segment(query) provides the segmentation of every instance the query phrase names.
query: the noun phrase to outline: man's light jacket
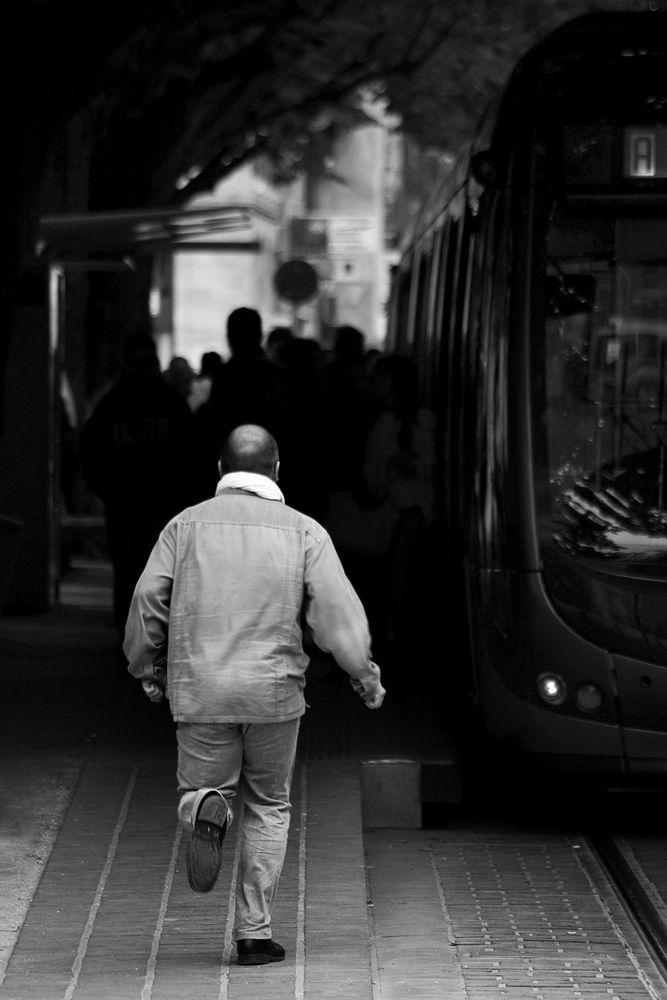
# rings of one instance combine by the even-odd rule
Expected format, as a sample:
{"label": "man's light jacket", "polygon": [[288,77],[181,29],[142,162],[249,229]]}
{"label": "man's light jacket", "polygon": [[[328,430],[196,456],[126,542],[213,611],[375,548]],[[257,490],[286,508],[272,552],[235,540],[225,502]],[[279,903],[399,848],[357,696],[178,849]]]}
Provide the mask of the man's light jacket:
{"label": "man's light jacket", "polygon": [[357,687],[372,696],[379,687],[379,670],[371,661],[369,628],[363,606],[347,578],[328,533],[313,519],[279,502],[245,490],[222,490],[213,498],[179,513],[162,531],[135,590],[127,622],[124,647],[130,673],[143,681],[155,677],[155,661],[167,652],[168,693],[174,720],[191,723],[233,723],[285,721],[303,715],[305,675],[309,660],[303,648],[302,611],[319,648],[331,654]]}

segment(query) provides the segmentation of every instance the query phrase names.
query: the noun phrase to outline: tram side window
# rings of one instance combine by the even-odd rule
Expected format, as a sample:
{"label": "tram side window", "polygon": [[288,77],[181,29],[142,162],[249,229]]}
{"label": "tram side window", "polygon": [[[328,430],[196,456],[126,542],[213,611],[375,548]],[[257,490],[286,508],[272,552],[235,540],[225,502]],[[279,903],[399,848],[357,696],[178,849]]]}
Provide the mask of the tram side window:
{"label": "tram side window", "polygon": [[420,380],[425,401],[432,407],[437,397],[438,385],[438,373],[437,366],[439,347],[440,321],[439,310],[442,280],[443,230],[438,230],[434,239],[432,264],[429,278],[428,309],[424,347],[420,360]]}
{"label": "tram side window", "polygon": [[441,284],[437,308],[438,324],[443,333],[440,339],[443,347],[440,363],[443,374],[443,384],[448,395],[450,391],[454,368],[452,356],[452,349],[457,339],[454,335],[456,320],[456,286],[459,233],[460,227],[457,220],[449,218],[446,222],[443,234],[443,248],[441,258]]}
{"label": "tram side window", "polygon": [[429,282],[432,264],[432,252],[430,248],[420,257],[416,291],[416,302],[413,347],[413,357],[419,357],[423,352],[422,348],[426,340],[427,331],[429,296]]}
{"label": "tram side window", "polygon": [[402,270],[396,274],[395,303],[395,313],[394,326],[391,331],[392,339],[391,348],[401,352],[405,351],[409,342],[410,334],[409,328],[410,306],[410,293],[412,278],[412,270]]}
{"label": "tram side window", "polygon": [[568,551],[602,559],[651,553],[667,559],[667,489],[665,483],[667,451],[667,260],[622,260],[622,246],[615,246],[604,254],[550,257],[546,286],[545,372],[546,380],[545,414],[548,444],[552,525],[556,541]]}
{"label": "tram side window", "polygon": [[448,249],[446,240],[447,228],[437,233],[430,283],[428,333],[428,338],[423,360],[423,370],[421,378],[425,401],[432,407],[436,407],[440,389],[440,365],[443,347],[443,302]]}

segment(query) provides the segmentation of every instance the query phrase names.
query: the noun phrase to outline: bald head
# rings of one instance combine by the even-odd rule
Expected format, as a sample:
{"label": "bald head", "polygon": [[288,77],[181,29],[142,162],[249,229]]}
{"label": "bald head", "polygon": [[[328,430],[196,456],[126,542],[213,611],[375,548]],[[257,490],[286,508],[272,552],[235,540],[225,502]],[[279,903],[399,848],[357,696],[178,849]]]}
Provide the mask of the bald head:
{"label": "bald head", "polygon": [[277,472],[279,455],[276,441],[266,429],[258,425],[247,424],[236,427],[229,435],[221,448],[220,465],[222,474],[241,471],[256,473],[277,480]]}

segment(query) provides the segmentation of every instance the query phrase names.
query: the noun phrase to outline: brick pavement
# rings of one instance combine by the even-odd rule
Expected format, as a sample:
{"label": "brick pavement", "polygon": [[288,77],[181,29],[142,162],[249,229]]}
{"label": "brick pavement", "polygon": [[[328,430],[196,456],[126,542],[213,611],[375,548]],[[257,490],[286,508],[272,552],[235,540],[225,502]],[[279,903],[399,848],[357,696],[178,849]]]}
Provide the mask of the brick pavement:
{"label": "brick pavement", "polygon": [[[0,642],[5,690],[12,696],[1,713],[4,757],[0,758],[0,848],[14,841],[24,862],[39,844],[24,903],[16,908],[15,929],[6,927],[6,960],[0,963],[0,1000],[340,1000],[557,1000],[583,997],[589,1000],[656,1000],[667,992],[600,870],[575,840],[535,829],[482,822],[464,811],[441,830],[362,828],[362,759],[379,751],[433,753],[434,734],[416,723],[406,699],[400,709],[369,714],[325,662],[315,664],[293,790],[293,817],[285,866],[274,911],[275,935],[288,950],[285,963],[247,969],[233,964],[231,901],[236,869],[236,834],[233,826],[225,845],[225,862],[218,886],[206,896],[190,892],[184,870],[184,841],[175,820],[175,741],[163,706],[152,706],[118,675],[119,661],[97,595],[92,607],[83,600],[31,621],[0,621]],[[17,854],[0,858],[0,895],[15,884]],[[19,832],[12,839],[5,826],[9,815]]]}
{"label": "brick pavement", "polygon": [[193,996],[258,1000],[265,993],[273,998],[316,997],[373,1000],[358,771],[355,763],[300,763],[294,781],[294,813],[285,867],[274,914],[275,934],[288,951],[286,963],[266,969],[245,969],[233,965],[231,897],[236,875],[236,838],[233,826],[224,846],[226,861],[220,881],[211,894],[197,895],[188,888],[184,867],[184,840],[175,821],[174,756],[165,750],[128,758],[100,747],[87,762],[33,898],[0,987],[1,1000],[91,1000],[180,999]]}
{"label": "brick pavement", "polygon": [[236,835],[233,826],[226,844],[226,865],[213,893],[200,897],[189,890],[184,871],[184,842],[175,820],[175,745],[166,707],[150,705],[122,669],[108,615],[109,576],[102,565],[71,573],[63,589],[62,602],[46,615],[0,618],[0,652],[6,696],[1,720],[4,742],[0,773],[4,793],[0,845],[7,853],[0,865],[0,884],[13,894],[23,880],[22,893],[2,925],[4,961],[0,962],[0,998],[81,1000],[204,996],[237,998],[282,997],[373,997],[356,738],[358,723],[372,718],[349,688],[343,675],[324,661],[314,665],[311,690],[316,706],[302,728],[289,847],[275,913],[276,935],[288,949],[287,961],[269,969],[245,969],[232,964],[230,893],[235,876]]}

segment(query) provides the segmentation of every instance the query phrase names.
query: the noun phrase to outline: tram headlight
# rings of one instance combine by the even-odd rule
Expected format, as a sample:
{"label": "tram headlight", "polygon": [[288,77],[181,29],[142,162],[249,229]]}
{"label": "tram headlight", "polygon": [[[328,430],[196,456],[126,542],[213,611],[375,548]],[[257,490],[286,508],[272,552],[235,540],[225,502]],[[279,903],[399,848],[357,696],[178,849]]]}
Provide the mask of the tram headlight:
{"label": "tram headlight", "polygon": [[552,673],[544,673],[538,677],[537,684],[539,695],[546,702],[551,705],[560,705],[565,700],[567,692],[566,685],[562,678],[556,674]]}
{"label": "tram headlight", "polygon": [[593,713],[599,709],[603,700],[603,693],[597,686],[592,683],[587,683],[578,687],[575,693],[575,698],[577,706],[581,711],[588,713]]}

